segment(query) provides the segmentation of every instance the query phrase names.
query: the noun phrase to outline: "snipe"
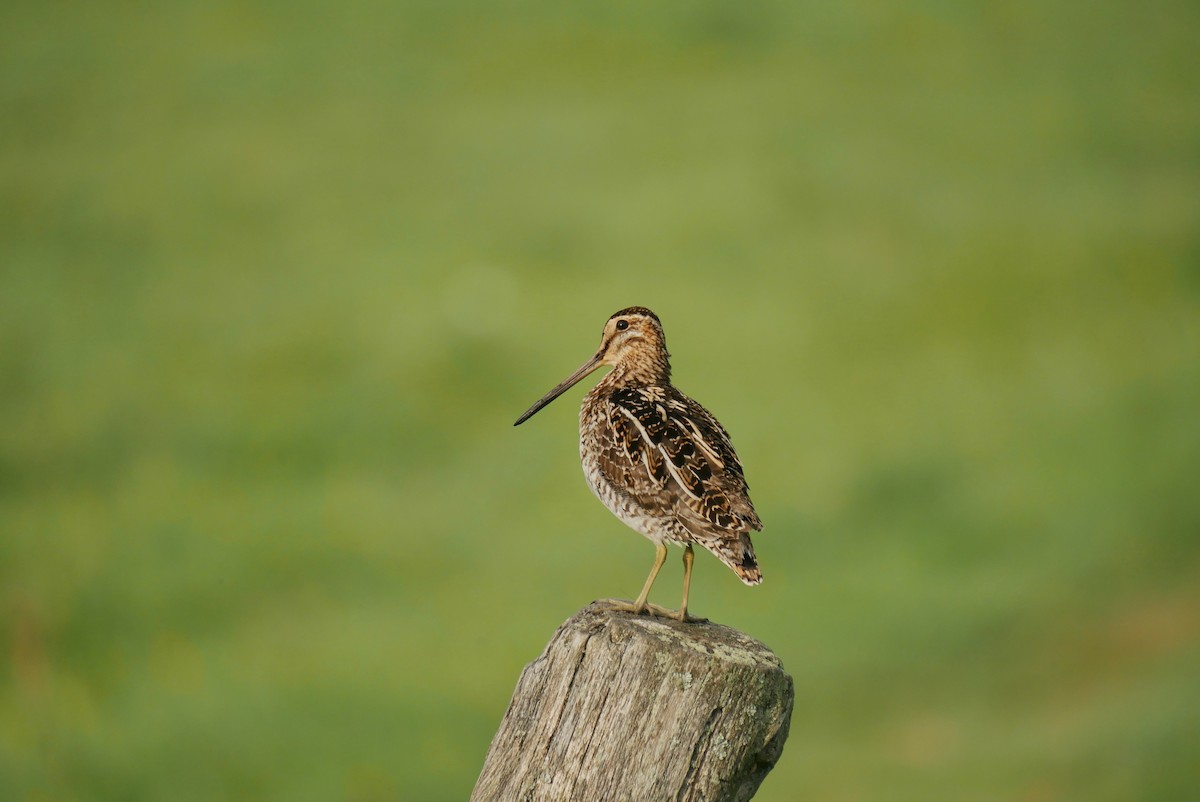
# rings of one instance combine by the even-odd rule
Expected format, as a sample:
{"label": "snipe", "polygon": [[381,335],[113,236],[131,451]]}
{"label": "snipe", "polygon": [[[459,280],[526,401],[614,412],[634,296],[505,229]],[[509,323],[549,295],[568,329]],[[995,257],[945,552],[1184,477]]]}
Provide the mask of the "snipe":
{"label": "snipe", "polygon": [[[534,404],[513,424],[518,426],[603,364],[613,368],[584,398],[580,412],[580,453],[585,475],[594,493],[622,521],[651,540],[657,548],[654,563],[636,602],[618,602],[622,608],[639,614],[649,612],[689,621],[687,610],[695,543],[701,545],[727,565],[749,586],[762,582],[749,532],[763,529],[751,502],[743,470],[725,429],[709,411],[671,385],[669,358],[660,319],[645,307],[630,307],[613,314],[605,325],[599,349],[587,362]],[[647,603],[648,594],[667,556],[667,542],[684,547],[683,603],[677,612]]]}

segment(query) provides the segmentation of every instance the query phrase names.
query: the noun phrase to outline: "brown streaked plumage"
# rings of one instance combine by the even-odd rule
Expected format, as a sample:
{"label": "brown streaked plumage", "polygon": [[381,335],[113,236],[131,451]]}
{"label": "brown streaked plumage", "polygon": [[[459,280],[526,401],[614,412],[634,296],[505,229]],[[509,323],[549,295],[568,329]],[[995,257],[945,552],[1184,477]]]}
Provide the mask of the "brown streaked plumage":
{"label": "brown streaked plumage", "polygon": [[[671,385],[669,356],[661,323],[652,310],[631,306],[612,315],[605,325],[599,349],[587,362],[527,410],[514,424],[518,426],[602,364],[613,368],[584,398],[580,412],[580,453],[585,475],[594,493],[618,518],[656,544],[656,559],[637,601],[622,606],[636,613],[651,612],[692,621],[687,612],[694,544],[700,544],[728,566],[749,586],[762,582],[749,532],[763,529],[751,502],[743,469],[724,428],[709,411]],[[679,611],[669,611],[647,603],[648,593],[667,556],[666,543],[684,546],[683,601]]]}

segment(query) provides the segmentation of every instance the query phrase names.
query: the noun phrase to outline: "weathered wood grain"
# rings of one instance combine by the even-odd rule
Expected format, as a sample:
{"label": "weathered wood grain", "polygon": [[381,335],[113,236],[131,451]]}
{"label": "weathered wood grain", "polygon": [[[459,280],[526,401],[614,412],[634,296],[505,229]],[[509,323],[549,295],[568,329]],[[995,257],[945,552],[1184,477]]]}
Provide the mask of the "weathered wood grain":
{"label": "weathered wood grain", "polygon": [[775,654],[761,643],[732,628],[710,623],[684,623],[615,611],[603,602],[594,602],[560,625],[542,655],[524,669],[471,797],[472,802],[621,802],[749,800],[779,757],[789,730],[794,685]]}

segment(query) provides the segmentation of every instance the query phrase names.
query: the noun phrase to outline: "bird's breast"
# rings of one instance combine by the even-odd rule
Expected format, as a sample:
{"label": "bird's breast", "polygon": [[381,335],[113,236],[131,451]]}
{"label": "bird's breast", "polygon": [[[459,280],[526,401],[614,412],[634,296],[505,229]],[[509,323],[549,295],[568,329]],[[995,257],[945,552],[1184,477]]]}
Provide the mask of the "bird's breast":
{"label": "bird's breast", "polygon": [[627,489],[609,475],[613,465],[606,472],[604,463],[606,459],[611,462],[620,451],[609,423],[609,412],[608,403],[604,397],[589,397],[584,400],[580,413],[580,454],[583,471],[588,484],[593,493],[616,517],[635,530],[655,541],[663,539],[665,532],[661,511],[648,509],[637,502]]}

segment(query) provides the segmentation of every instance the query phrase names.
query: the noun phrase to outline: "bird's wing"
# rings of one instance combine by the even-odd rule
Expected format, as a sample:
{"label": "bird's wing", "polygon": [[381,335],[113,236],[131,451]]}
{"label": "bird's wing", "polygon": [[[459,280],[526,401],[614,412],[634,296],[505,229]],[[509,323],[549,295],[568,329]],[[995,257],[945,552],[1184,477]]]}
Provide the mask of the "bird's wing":
{"label": "bird's wing", "polygon": [[608,420],[613,445],[606,469],[623,473],[621,484],[645,506],[668,508],[688,524],[722,532],[742,532],[763,527],[752,505],[744,473],[726,431],[706,409],[670,386],[623,388],[611,393]]}

